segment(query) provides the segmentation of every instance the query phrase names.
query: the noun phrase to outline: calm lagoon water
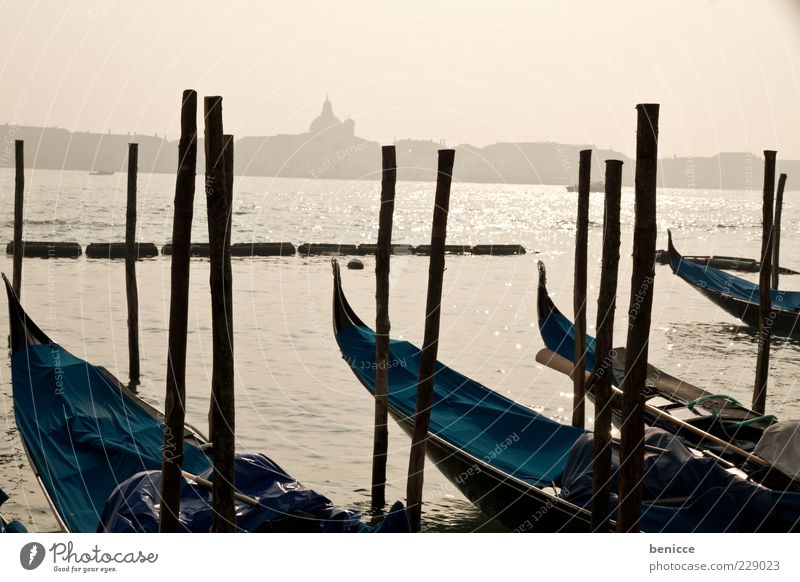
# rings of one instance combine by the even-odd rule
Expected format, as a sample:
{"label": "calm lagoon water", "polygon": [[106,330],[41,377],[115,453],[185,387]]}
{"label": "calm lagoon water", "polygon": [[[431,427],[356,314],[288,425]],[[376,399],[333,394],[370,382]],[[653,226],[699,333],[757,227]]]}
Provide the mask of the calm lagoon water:
{"label": "calm lagoon water", "polygon": [[[339,355],[331,327],[331,271],[328,257],[233,259],[238,449],[265,452],[302,482],[341,504],[368,509],[373,402]],[[566,378],[535,363],[534,355],[543,345],[535,322],[536,261],[546,262],[550,294],[565,313],[572,313],[572,265],[576,195],[556,186],[454,184],[447,243],[522,243],[529,253],[516,257],[447,257],[439,358],[452,367],[519,402],[564,422],[569,416],[571,386]],[[32,317],[58,342],[83,359],[106,366],[124,382],[127,378],[126,316],[123,261],[77,259],[24,261],[23,302]],[[233,242],[270,241],[359,243],[376,241],[379,183],[242,177],[235,184]],[[657,267],[650,359],[654,364],[693,383],[749,401],[754,377],[756,339],[733,319],[674,276],[666,265]],[[91,176],[86,173],[35,170],[26,175],[25,239],[91,242],[124,240],[125,175]],[[686,254],[722,254],[756,257],[760,249],[760,192],[659,190],[659,248],[666,247],[666,228],[672,229],[677,247]],[[14,422],[8,357],[0,364],[0,485],[13,497],[3,510],[35,531],[52,531],[57,527],[25,458]],[[169,291],[169,257],[138,263],[142,366],[141,396],[161,409],[164,391]],[[210,303],[207,260],[195,259],[192,266],[188,368],[188,420],[202,428],[206,425],[211,370]],[[424,257],[400,256],[391,259],[391,334],[421,345],[428,262]],[[503,531],[479,512],[429,463],[426,477],[424,525],[428,530]],[[139,175],[139,241],[161,245],[170,239],[174,175]],[[415,244],[429,243],[434,184],[400,182],[397,189],[394,241]],[[800,344],[777,339],[772,358],[769,409],[785,418],[800,416]],[[616,344],[624,344],[625,310],[629,300],[633,215],[633,191],[623,191],[623,237]],[[344,271],[344,287],[355,309],[366,322],[374,321],[374,261],[366,256],[364,271]],[[589,244],[589,323],[593,331],[601,247],[602,195],[593,195]],[[390,441],[388,500],[403,499],[410,440],[392,423]],[[787,192],[784,212],[783,265],[799,270],[800,216],[795,193]],[[0,226],[6,241],[11,239],[13,226],[13,171],[0,170]],[[207,241],[203,189],[198,188],[193,240]],[[783,276],[782,288],[800,289],[800,277]],[[0,254],[0,269],[10,275],[11,258]],[[6,316],[0,317],[0,338],[8,335]]]}

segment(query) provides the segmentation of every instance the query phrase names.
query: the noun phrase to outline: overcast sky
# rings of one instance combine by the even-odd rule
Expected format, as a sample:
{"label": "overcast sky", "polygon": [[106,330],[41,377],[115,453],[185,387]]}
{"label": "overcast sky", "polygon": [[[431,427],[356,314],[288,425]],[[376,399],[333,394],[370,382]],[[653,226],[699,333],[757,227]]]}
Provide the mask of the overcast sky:
{"label": "overcast sky", "polygon": [[0,23],[0,122],[61,127],[76,130],[152,133],[177,138],[180,90],[194,87],[202,95],[223,94],[226,131],[240,136],[303,132],[329,93],[337,116],[354,118],[358,136],[387,143],[402,137],[445,139],[450,146],[465,142],[481,145],[502,141],[555,141],[611,147],[630,154],[635,150],[635,103],[662,103],[660,152],[664,155],[710,155],[722,151],[777,149],[781,158],[800,158],[800,8],[795,0],[521,1],[276,1],[125,2],[116,0],[75,1],[3,2]]}

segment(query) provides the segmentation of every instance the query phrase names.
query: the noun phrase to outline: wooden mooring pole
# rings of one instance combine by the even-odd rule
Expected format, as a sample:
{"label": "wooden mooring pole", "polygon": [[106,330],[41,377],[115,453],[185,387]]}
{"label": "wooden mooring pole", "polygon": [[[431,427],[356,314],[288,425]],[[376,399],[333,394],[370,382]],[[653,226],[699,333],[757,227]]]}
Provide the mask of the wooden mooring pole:
{"label": "wooden mooring pole", "polygon": [[136,241],[137,199],[138,144],[130,143],[128,151],[127,196],[125,240],[126,245],[125,266],[125,275],[128,318],[129,378],[131,385],[139,384],[140,375],[139,342],[138,291],[136,277],[137,248]]}
{"label": "wooden mooring pole", "polygon": [[181,116],[181,135],[179,143],[179,157],[175,192],[172,240],[171,275],[171,286],[164,429],[159,532],[173,533],[178,531],[180,506],[181,477],[184,456],[183,435],[185,421],[185,373],[187,344],[191,246],[191,232],[193,216],[197,154],[197,93],[192,90],[185,90],[182,97]]}
{"label": "wooden mooring pole", "polygon": [[390,326],[389,309],[390,263],[393,217],[397,170],[395,146],[382,146],[382,167],[381,198],[375,272],[376,272],[376,375],[371,503],[374,511],[383,509],[386,503],[385,496],[386,472],[388,448],[388,384],[389,364],[388,357]]}
{"label": "wooden mooring pole", "polygon": [[17,297],[21,299],[22,261],[24,253],[22,240],[24,199],[24,144],[23,140],[15,140],[15,181],[14,226],[13,238],[14,242],[12,286]]}
{"label": "wooden mooring pole", "polygon": [[228,247],[230,247],[230,242],[232,227],[232,205],[234,177],[234,136],[230,134],[223,134],[223,158],[225,170],[226,184],[226,191],[229,198],[229,204],[226,227],[226,235],[228,242]]}
{"label": "wooden mooring pole", "polygon": [[581,150],[579,156],[579,175],[575,247],[574,284],[574,299],[575,337],[573,367],[572,377],[573,381],[573,403],[572,426],[583,428],[585,424],[586,376],[585,375],[586,336],[587,257],[590,188],[591,176],[591,150]]}
{"label": "wooden mooring pole", "polygon": [[605,195],[601,278],[599,291],[596,333],[595,367],[591,379],[595,396],[595,416],[593,445],[591,527],[593,531],[608,531],[611,485],[612,442],[611,436],[612,424],[613,329],[615,316],[620,244],[620,207],[623,161],[607,159],[605,173]]}
{"label": "wooden mooring pole", "polygon": [[415,414],[407,482],[407,511],[412,531],[417,532],[421,530],[421,512],[425,456],[433,395],[435,367],[437,362],[443,279],[445,264],[445,244],[450,192],[455,151],[450,149],[439,150],[435,206],[433,216],[424,337],[421,354]]}
{"label": "wooden mooring pole", "polygon": [[783,197],[787,178],[787,174],[781,173],[779,177],[775,200],[774,221],[772,243],[772,274],[771,289],[778,289],[779,285],[780,259],[780,245]]}
{"label": "wooden mooring pole", "polygon": [[213,355],[212,388],[209,432],[213,445],[213,513],[212,532],[235,532],[234,479],[235,424],[234,410],[234,351],[232,295],[232,275],[230,255],[230,230],[229,225],[232,197],[226,173],[225,156],[225,138],[223,134],[222,111],[222,97],[215,96],[204,98],[205,122],[206,193],[210,259],[210,282],[212,310],[212,333]]}
{"label": "wooden mooring pole", "polygon": [[654,282],[657,229],[656,218],[657,157],[659,104],[639,104],[637,108],[637,141],[635,179],[635,219],[633,247],[633,272],[631,282],[631,295],[628,313],[628,331],[626,345],[626,368],[622,384],[623,395],[620,458],[619,498],[617,518],[617,532],[634,532],[640,529],[642,494],[641,480],[643,476],[645,403],[643,393],[647,375],[648,352]]}
{"label": "wooden mooring pole", "polygon": [[759,414],[765,414],[768,383],[771,331],[775,315],[773,310],[770,289],[773,234],[773,210],[775,179],[776,152],[771,150],[764,150],[765,159],[762,213],[762,235],[761,264],[759,275],[758,349],[752,409]]}

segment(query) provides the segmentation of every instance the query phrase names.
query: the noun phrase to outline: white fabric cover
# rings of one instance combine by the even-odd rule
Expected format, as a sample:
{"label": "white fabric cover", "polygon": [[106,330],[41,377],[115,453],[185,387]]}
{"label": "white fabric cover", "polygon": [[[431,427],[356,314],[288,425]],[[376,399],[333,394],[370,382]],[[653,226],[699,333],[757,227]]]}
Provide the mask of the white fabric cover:
{"label": "white fabric cover", "polygon": [[776,423],[765,429],[764,433],[753,452],[767,461],[788,476],[795,478],[800,477],[800,420],[789,420]]}

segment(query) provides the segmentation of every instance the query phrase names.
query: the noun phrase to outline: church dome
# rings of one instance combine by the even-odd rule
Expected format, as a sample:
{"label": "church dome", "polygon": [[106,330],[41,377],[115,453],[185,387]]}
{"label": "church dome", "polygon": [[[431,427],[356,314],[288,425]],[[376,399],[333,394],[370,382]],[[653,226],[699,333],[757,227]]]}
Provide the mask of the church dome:
{"label": "church dome", "polygon": [[313,120],[310,126],[310,134],[317,134],[338,126],[341,125],[341,121],[333,114],[332,105],[327,95],[321,113],[317,118]]}

